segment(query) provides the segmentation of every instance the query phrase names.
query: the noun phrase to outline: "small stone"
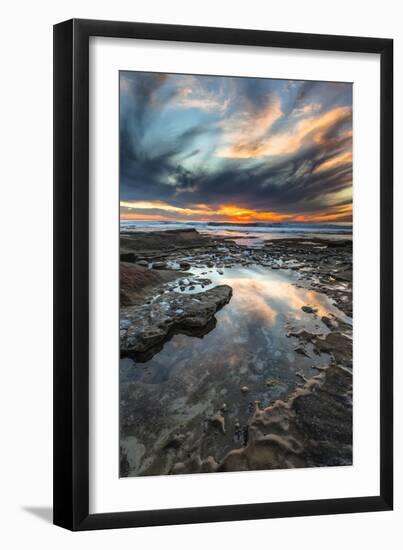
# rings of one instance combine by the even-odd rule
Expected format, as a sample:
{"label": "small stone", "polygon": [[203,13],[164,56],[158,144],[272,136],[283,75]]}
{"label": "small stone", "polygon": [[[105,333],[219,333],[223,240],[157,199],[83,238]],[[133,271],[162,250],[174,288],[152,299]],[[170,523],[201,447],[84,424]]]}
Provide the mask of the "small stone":
{"label": "small stone", "polygon": [[185,435],[184,434],[180,434],[178,433],[173,436],[170,440],[168,440],[164,447],[166,448],[164,449],[174,448],[178,448],[181,446],[185,439]]}
{"label": "small stone", "polygon": [[332,319],[326,316],[322,316],[321,321],[330,329],[336,328],[338,326],[336,322]]}
{"label": "small stone", "polygon": [[305,313],[312,314],[317,312],[318,311],[317,309],[310,306],[302,306],[301,308]]}
{"label": "small stone", "polygon": [[167,264],[164,262],[155,262],[152,264],[152,268],[155,269],[165,269],[167,268]]}
{"label": "small stone", "polygon": [[281,381],[279,379],[273,378],[269,378],[271,379],[267,379],[265,383],[267,387],[271,387],[279,385],[281,385]]}
{"label": "small stone", "polygon": [[145,260],[139,260],[137,263],[137,265],[144,267],[148,267],[148,262]]}
{"label": "small stone", "polygon": [[220,414],[217,414],[212,417],[209,420],[210,425],[214,428],[219,430],[222,434],[225,434],[225,421],[224,417]]}
{"label": "small stone", "polygon": [[248,386],[242,386],[241,388],[241,392],[245,394],[248,393],[249,389]]}

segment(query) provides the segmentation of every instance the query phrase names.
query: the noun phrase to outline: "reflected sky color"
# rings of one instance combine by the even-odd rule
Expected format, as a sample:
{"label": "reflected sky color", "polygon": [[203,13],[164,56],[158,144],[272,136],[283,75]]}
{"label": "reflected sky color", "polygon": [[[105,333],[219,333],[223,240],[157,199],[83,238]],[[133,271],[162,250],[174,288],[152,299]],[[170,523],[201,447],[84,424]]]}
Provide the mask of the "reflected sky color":
{"label": "reflected sky color", "polygon": [[[308,289],[295,286],[298,277],[296,272],[288,271],[275,271],[260,266],[225,268],[221,276],[216,270],[212,270],[205,276],[213,280],[211,285],[205,286],[204,291],[218,284],[229,284],[233,289],[232,301],[216,314],[217,324],[213,330],[201,339],[179,334],[166,343],[161,351],[145,364],[147,368],[145,379],[142,365],[135,369],[129,368],[125,375],[127,381],[140,378],[144,383],[150,375],[150,383],[156,383],[173,376],[179,365],[186,365],[187,370],[213,369],[212,382],[217,375],[216,370],[234,369],[238,377],[243,371],[245,383],[252,384],[257,372],[269,377],[273,376],[284,381],[286,387],[295,385],[295,372],[299,369],[308,369],[306,374],[310,374],[312,365],[323,364],[323,356],[317,356],[307,348],[309,357],[294,353],[299,341],[295,338],[286,336],[290,332],[296,332],[302,329],[319,334],[326,334],[330,331],[321,320],[322,316],[333,315],[350,324],[350,319],[336,308],[327,296]],[[316,315],[305,313],[300,309],[305,305],[309,305],[318,310]],[[202,290],[196,286],[195,290],[189,291],[188,286],[184,292],[194,294]],[[194,275],[201,275],[203,269],[192,269]],[[123,364],[127,367],[135,364],[130,360],[124,360]],[[179,292],[179,285],[175,290]]]}

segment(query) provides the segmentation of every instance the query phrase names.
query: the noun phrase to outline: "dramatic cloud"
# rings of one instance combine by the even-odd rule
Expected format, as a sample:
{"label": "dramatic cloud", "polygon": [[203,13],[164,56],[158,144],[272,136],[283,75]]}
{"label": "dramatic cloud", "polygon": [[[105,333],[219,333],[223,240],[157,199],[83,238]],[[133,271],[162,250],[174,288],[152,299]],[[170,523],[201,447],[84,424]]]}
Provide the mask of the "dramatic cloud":
{"label": "dramatic cloud", "polygon": [[281,110],[279,97],[275,96],[272,98],[268,97],[267,103],[263,108],[258,109],[252,104],[248,105],[245,110],[235,114],[222,121],[221,126],[223,131],[222,138],[224,142],[229,144],[224,149],[220,149],[217,153],[218,156],[234,158],[249,158],[262,156],[266,156],[265,147],[267,143],[269,132],[274,124],[283,114]]}
{"label": "dramatic cloud", "polygon": [[256,117],[247,117],[248,124],[244,124],[245,128],[239,128],[239,132],[231,138],[235,145],[219,152],[220,156],[236,158],[256,158],[291,154],[314,143],[326,145],[326,138],[333,129],[351,118],[351,109],[346,107],[339,107],[317,116],[310,116],[297,120],[294,125],[290,120],[290,127],[285,131],[271,134],[270,129],[276,120],[282,116],[281,108],[277,107],[259,113]]}
{"label": "dramatic cloud", "polygon": [[121,217],[126,219],[248,221],[351,221],[352,171],[352,89],[350,84],[222,77],[120,72],[120,169]]}

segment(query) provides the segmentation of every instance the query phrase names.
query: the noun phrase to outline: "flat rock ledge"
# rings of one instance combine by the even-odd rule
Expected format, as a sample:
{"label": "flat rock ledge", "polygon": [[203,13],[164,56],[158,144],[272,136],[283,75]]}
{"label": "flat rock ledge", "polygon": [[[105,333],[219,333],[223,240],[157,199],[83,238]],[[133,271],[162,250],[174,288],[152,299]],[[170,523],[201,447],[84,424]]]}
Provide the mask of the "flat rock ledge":
{"label": "flat rock ledge", "polygon": [[242,471],[314,467],[325,466],[344,466],[352,464],[352,374],[350,369],[334,364],[321,370],[320,374],[307,380],[303,388],[298,388],[286,401],[278,400],[271,406],[261,409],[257,406],[248,427],[248,441],[247,446],[231,450],[219,463],[214,457],[207,457],[213,461],[208,470],[202,468],[204,462],[199,458],[198,466],[192,457],[183,464],[179,472],[180,464],[175,464],[169,473],[186,473]]}
{"label": "flat rock ledge", "polygon": [[120,322],[120,344],[121,356],[136,358],[138,354],[143,354],[167,340],[173,332],[189,334],[193,331],[197,332],[209,326],[214,319],[215,313],[230,301],[232,294],[232,288],[227,285],[220,285],[204,292],[191,294],[181,294],[174,292],[160,296],[148,304],[130,306],[122,308]]}
{"label": "flat rock ledge", "polygon": [[352,375],[350,370],[338,365],[331,365],[316,376],[307,381],[304,388],[297,389],[292,397],[286,402],[279,400],[266,409],[256,411],[249,428],[249,442],[245,448],[232,450],[223,460],[217,470],[222,471],[232,471],[327,466],[352,465]]}

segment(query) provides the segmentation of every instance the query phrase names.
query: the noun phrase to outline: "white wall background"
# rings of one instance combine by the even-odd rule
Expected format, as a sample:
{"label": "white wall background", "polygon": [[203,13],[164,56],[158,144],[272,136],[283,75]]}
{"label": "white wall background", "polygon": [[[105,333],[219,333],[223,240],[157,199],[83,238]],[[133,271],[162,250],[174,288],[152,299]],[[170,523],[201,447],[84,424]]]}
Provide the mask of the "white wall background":
{"label": "white wall background", "polygon": [[[1,237],[0,302],[1,365],[0,394],[1,449],[0,456],[0,543],[5,548],[86,548],[90,545],[99,549],[132,545],[137,547],[178,549],[270,547],[331,550],[358,546],[371,550],[389,543],[399,547],[402,539],[403,505],[403,480],[400,466],[403,461],[403,409],[400,389],[403,382],[399,361],[403,354],[402,342],[402,292],[396,287],[396,314],[395,393],[397,398],[396,415],[396,503],[394,512],[386,513],[152,528],[73,534],[51,525],[52,412],[51,408],[52,368],[52,213],[52,24],[72,17],[218,26],[336,34],[389,37],[395,38],[395,129],[396,144],[395,183],[402,179],[402,162],[398,155],[403,146],[402,108],[403,86],[403,52],[402,7],[399,1],[345,0],[329,3],[318,0],[267,2],[255,0],[192,0],[152,0],[142,3],[125,0],[19,1],[6,3],[2,10],[1,49],[0,123],[2,158],[0,164],[0,233]],[[403,207],[401,186],[396,185],[395,201],[396,233],[395,252],[402,249],[403,224],[397,213]],[[402,254],[396,258],[396,280],[403,280]]]}

